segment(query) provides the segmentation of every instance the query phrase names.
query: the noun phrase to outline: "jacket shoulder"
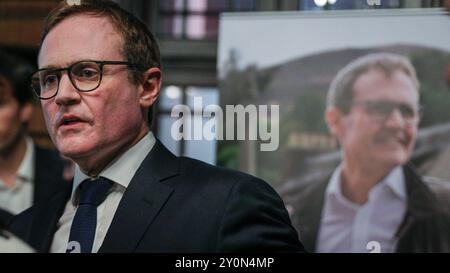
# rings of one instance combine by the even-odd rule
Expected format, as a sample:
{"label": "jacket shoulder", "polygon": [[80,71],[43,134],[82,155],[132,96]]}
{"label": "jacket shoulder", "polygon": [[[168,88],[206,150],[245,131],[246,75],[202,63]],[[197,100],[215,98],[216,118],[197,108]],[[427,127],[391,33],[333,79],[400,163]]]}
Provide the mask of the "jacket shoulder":
{"label": "jacket shoulder", "polygon": [[206,193],[214,195],[214,203],[221,199],[220,206],[215,207],[210,203],[211,209],[218,208],[219,226],[217,232],[217,244],[214,251],[221,252],[250,251],[255,252],[268,251],[287,252],[304,250],[302,245],[299,241],[297,232],[292,226],[286,209],[283,200],[269,183],[254,176],[241,172],[211,165],[194,159],[180,157],[180,172],[183,183],[191,181],[197,192]]}
{"label": "jacket shoulder", "polygon": [[428,176],[425,176],[421,178],[427,186],[428,186],[431,191],[436,197],[438,201],[443,207],[444,210],[449,211],[450,211],[450,182],[440,178]]}
{"label": "jacket shoulder", "polygon": [[270,187],[268,183],[256,177],[249,174],[234,170],[212,165],[198,160],[186,157],[179,157],[180,163],[180,172],[181,176],[193,176],[197,177],[196,182],[204,181],[210,184],[218,183],[219,182],[223,185],[233,186],[236,183],[240,181],[249,181],[258,184],[265,184]]}

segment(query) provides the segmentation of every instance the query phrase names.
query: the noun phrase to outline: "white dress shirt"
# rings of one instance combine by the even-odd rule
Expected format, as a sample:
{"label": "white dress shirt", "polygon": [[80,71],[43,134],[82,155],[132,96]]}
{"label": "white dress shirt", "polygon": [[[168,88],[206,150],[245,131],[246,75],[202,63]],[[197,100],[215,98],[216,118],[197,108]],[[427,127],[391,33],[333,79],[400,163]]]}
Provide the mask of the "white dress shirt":
{"label": "white dress shirt", "polygon": [[325,193],[325,200],[316,247],[317,252],[353,252],[366,253],[373,252],[390,253],[395,251],[397,240],[395,234],[404,219],[407,207],[407,198],[404,173],[401,167],[396,167],[382,180],[370,190],[367,203],[360,205],[356,204],[343,197],[342,190],[341,165],[334,172]]}
{"label": "white dress shirt", "polygon": [[[106,167],[98,176],[102,176],[109,179],[115,183],[104,202],[97,207],[97,221],[96,232],[92,250],[93,254],[97,252],[101,246],[123,195],[131,180],[134,175],[147,155],[153,147],[156,141],[152,132],[149,133],[122,155]],[[57,230],[54,236],[50,251],[54,253],[65,253],[66,251],[72,223],[74,217],[78,206],[77,193],[77,189],[81,182],[89,177],[81,171],[78,165],[76,165],[72,192],[72,196],[68,202],[62,215],[58,222]]]}
{"label": "white dress shirt", "polygon": [[31,207],[33,203],[34,183],[34,178],[35,168],[34,164],[35,154],[35,147],[30,137],[26,137],[26,151],[23,159],[17,171],[15,184],[12,188],[6,187],[4,181],[0,180],[0,208],[1,208],[13,214],[17,214]]}

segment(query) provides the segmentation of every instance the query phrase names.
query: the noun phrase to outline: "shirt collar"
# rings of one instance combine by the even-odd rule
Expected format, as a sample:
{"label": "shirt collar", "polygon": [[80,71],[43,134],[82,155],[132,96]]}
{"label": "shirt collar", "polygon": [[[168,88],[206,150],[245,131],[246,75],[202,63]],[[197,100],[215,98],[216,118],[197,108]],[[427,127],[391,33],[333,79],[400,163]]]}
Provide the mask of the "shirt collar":
{"label": "shirt collar", "polygon": [[34,166],[35,148],[32,139],[26,135],[25,139],[26,145],[26,151],[23,159],[20,166],[19,167],[17,172],[17,176],[18,180],[27,181],[33,181],[34,175],[35,169],[34,171]]}
{"label": "shirt collar", "polygon": [[407,199],[406,186],[404,173],[402,167],[399,166],[395,168],[383,179],[382,183],[385,183],[397,196],[403,200]]}
{"label": "shirt collar", "polygon": [[334,171],[331,177],[328,185],[326,189],[326,194],[329,195],[342,195],[341,192],[341,180],[342,164],[340,164]]}
{"label": "shirt collar", "polygon": [[[132,178],[144,160],[155,144],[156,140],[151,130],[147,135],[145,135],[142,139],[120,156],[111,162],[105,169],[100,172],[99,176],[105,177],[126,188],[127,188]],[[80,183],[86,179],[90,178],[89,176],[82,172],[77,163],[75,166],[74,180],[72,191],[72,199],[74,202],[74,194]]]}
{"label": "shirt collar", "polygon": [[[407,197],[404,172],[401,166],[397,166],[388,173],[377,185],[385,184],[388,187],[400,198],[404,201]],[[330,179],[329,185],[327,186],[326,193],[327,196],[333,195],[341,199],[350,202],[342,194],[342,181],[341,177],[342,169],[342,164],[335,169]]]}

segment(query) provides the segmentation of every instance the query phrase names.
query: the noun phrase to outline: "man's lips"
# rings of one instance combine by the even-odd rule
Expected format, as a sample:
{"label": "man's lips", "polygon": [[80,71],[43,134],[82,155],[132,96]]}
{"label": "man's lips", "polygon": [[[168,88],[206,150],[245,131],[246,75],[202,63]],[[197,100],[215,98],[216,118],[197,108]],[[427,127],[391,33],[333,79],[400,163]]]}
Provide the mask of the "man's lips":
{"label": "man's lips", "polygon": [[65,115],[58,121],[57,126],[58,128],[62,126],[68,126],[76,124],[82,122],[86,122],[83,119],[75,115]]}
{"label": "man's lips", "polygon": [[392,135],[388,136],[387,135],[380,137],[376,138],[376,142],[381,144],[385,143],[394,142],[399,143],[404,146],[407,146],[409,142],[409,139],[405,136],[396,136]]}

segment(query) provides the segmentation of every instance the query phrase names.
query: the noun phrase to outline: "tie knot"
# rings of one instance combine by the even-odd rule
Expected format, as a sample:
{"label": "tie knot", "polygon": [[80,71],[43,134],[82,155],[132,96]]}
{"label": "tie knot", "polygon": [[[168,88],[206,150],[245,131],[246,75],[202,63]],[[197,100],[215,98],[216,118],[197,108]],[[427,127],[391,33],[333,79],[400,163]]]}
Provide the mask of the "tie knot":
{"label": "tie knot", "polygon": [[87,179],[82,182],[79,187],[80,197],[79,201],[79,205],[83,205],[88,204],[97,206],[103,202],[106,198],[108,191],[113,184],[112,180],[102,177],[97,178],[99,179]]}

